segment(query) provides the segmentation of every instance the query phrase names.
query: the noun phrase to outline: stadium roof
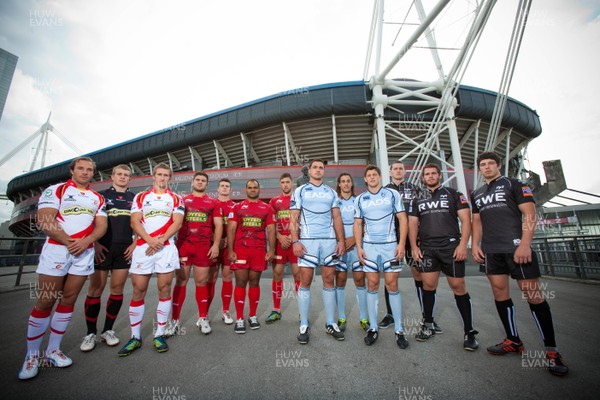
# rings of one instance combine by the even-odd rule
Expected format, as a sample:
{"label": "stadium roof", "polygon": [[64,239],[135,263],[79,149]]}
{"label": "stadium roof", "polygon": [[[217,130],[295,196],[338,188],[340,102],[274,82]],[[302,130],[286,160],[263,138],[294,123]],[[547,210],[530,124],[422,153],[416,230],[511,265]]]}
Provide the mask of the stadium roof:
{"label": "stadium roof", "polygon": [[[181,165],[188,164],[195,153],[204,169],[218,167],[220,157],[225,155],[225,167],[243,167],[248,165],[244,134],[249,136],[253,165],[266,165],[278,158],[277,147],[284,144],[283,130],[288,128],[293,133],[296,148],[301,147],[303,154],[330,160],[336,150],[330,140],[332,123],[338,129],[337,144],[340,159],[363,160],[366,164],[372,152],[373,123],[372,108],[368,102],[372,96],[368,83],[361,81],[352,81],[305,87],[275,94],[214,113],[86,154],[95,160],[99,172],[96,178],[102,181],[102,172],[109,175],[113,166],[122,163],[134,165],[139,174],[150,174],[151,162],[170,161],[174,160]],[[485,132],[492,116],[497,93],[463,85],[458,89],[458,106],[455,113],[465,168],[472,167],[475,146],[481,149],[484,144],[469,140],[469,129],[475,121],[481,122]],[[501,125],[512,129],[513,137],[508,143],[512,151],[542,133],[539,117],[535,111],[519,101],[509,98]],[[23,193],[38,193],[50,184],[69,178],[68,160],[15,177],[8,183],[7,196],[17,203]],[[411,106],[399,111],[387,108],[385,118],[406,125],[407,121],[415,126],[404,127],[418,137],[424,129],[417,122],[432,119],[433,110]],[[399,143],[388,151],[392,157],[405,154],[415,146],[409,143]],[[441,148],[450,148],[449,143],[440,143]],[[301,158],[296,154],[295,161],[301,164]]]}

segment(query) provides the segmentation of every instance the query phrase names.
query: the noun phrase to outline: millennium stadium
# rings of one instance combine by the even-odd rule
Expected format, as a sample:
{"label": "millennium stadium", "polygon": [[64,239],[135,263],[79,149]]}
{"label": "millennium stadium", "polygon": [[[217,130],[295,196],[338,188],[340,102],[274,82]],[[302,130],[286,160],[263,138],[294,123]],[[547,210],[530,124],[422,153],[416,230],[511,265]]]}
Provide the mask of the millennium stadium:
{"label": "millennium stadium", "polygon": [[[153,167],[162,162],[171,166],[174,172],[171,189],[181,194],[189,193],[193,171],[204,170],[210,177],[209,194],[215,197],[217,180],[228,177],[232,183],[232,199],[243,199],[246,179],[257,178],[261,185],[261,197],[267,199],[279,194],[278,177],[287,171],[299,182],[303,177],[303,167],[310,159],[319,158],[326,162],[326,183],[334,186],[336,177],[343,171],[353,175],[358,190],[364,188],[362,176],[366,164],[376,164],[382,169],[384,183],[389,180],[389,161],[400,160],[407,166],[409,182],[419,183],[419,172],[425,163],[434,162],[441,166],[444,183],[467,193],[480,182],[474,163],[479,153],[492,150],[504,158],[504,175],[522,176],[524,155],[529,143],[542,133],[539,116],[532,108],[506,95],[510,80],[502,82],[498,93],[460,83],[494,3],[486,3],[472,12],[462,45],[454,51],[455,56],[444,67],[439,49],[444,48],[431,33],[433,24],[449,1],[442,1],[426,15],[419,14],[419,24],[410,24],[404,44],[386,65],[381,54],[384,18],[383,2],[375,2],[367,58],[363,79],[295,88],[162,129],[134,139],[86,154],[95,160],[98,167],[92,187],[98,191],[109,187],[112,167],[119,164],[128,164],[133,172],[131,190],[137,192],[151,186]],[[39,195],[47,186],[69,179],[68,159],[61,163],[37,169],[16,177],[9,182],[6,195],[15,205],[8,228],[19,237],[35,234],[35,211]],[[433,74],[430,80],[399,78],[398,68],[410,52],[424,51],[414,44],[427,43]],[[509,52],[517,52],[524,26],[514,29],[505,69],[509,78],[517,58]],[[53,131],[48,120],[38,132]]]}
{"label": "millennium stadium", "polygon": [[[357,183],[361,182],[365,164],[380,164],[381,152],[389,160],[396,160],[414,152],[416,142],[421,141],[431,127],[434,115],[427,110],[427,105],[410,105],[397,109],[387,108],[383,116],[386,125],[387,149],[380,151],[375,124],[377,118],[369,102],[374,97],[368,82],[356,81],[320,85],[284,92],[164,129],[144,136],[87,154],[95,160],[97,167],[93,188],[101,191],[109,186],[112,167],[118,164],[128,164],[134,173],[130,188],[136,193],[152,185],[152,169],[157,163],[164,162],[171,166],[174,172],[171,189],[179,193],[188,193],[194,170],[206,170],[210,178],[209,194],[216,196],[216,182],[221,178],[229,178],[232,183],[232,198],[236,201],[245,197],[244,187],[247,179],[256,177],[262,185],[261,197],[270,198],[279,194],[278,178],[285,171],[295,177],[302,178],[302,167],[311,157],[326,160],[326,183],[335,186],[335,178],[342,172],[350,172]],[[461,172],[449,167],[444,169],[447,175],[462,175],[469,191],[473,186],[473,168],[477,152],[483,151],[497,93],[462,85],[457,91],[454,123],[460,152],[454,153],[451,135],[438,135],[434,154],[454,165],[459,156],[462,162]],[[32,220],[40,193],[48,186],[70,178],[67,161],[15,177],[8,185],[7,195],[15,204],[9,228],[18,235],[30,235]],[[509,98],[501,133],[494,150],[501,154],[507,154],[511,159],[531,140],[541,134],[540,118],[529,106]],[[414,87],[423,83],[411,81],[393,81],[394,85]],[[410,167],[416,160],[418,153],[405,162]]]}

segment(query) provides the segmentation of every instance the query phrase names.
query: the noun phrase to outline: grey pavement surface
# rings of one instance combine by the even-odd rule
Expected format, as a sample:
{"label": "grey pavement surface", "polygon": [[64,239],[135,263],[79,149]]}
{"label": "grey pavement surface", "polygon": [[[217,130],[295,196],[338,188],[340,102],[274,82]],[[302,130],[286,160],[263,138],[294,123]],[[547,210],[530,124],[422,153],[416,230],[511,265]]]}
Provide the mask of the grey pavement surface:
{"label": "grey pavement surface", "polygon": [[[409,334],[410,348],[401,351],[395,343],[393,329],[381,330],[379,341],[369,348],[363,342],[364,333],[359,327],[354,285],[350,278],[347,287],[347,313],[349,322],[345,341],[337,342],[324,331],[325,317],[322,304],[320,275],[313,282],[310,318],[312,331],[309,344],[301,345],[297,342],[298,312],[291,276],[286,276],[283,304],[283,320],[271,325],[263,324],[271,306],[271,275],[267,272],[261,281],[260,328],[240,336],[220,321],[220,290],[211,308],[212,334],[205,336],[197,330],[193,283],[189,283],[182,318],[185,328],[180,335],[169,339],[170,350],[160,355],[153,349],[151,335],[157,300],[155,278],[151,282],[142,329],[144,345],[127,358],[116,357],[119,346],[112,348],[100,343],[91,353],[82,353],[78,348],[85,333],[83,303],[86,286],[79,297],[73,318],[63,341],[62,350],[75,361],[69,369],[43,368],[35,379],[21,383],[16,377],[25,355],[27,318],[35,302],[35,291],[29,288],[29,282],[35,282],[35,274],[28,275],[23,290],[3,291],[0,295],[2,362],[0,368],[3,399],[179,399],[303,399],[312,398],[341,399],[367,398],[372,399],[597,399],[599,390],[600,330],[599,322],[600,284],[543,278],[544,290],[553,312],[558,345],[570,369],[569,376],[562,378],[554,377],[546,371],[539,353],[544,347],[527,305],[513,282],[511,289],[516,308],[518,328],[526,348],[524,355],[490,356],[484,348],[502,340],[504,336],[495,308],[487,279],[471,266],[467,284],[472,298],[475,323],[481,347],[477,352],[463,351],[461,321],[451,292],[442,278],[439,288],[435,319],[445,331],[423,344],[415,341],[420,313],[412,279],[403,270],[399,284],[402,295],[405,326]],[[114,329],[124,344],[130,334],[127,313],[132,285],[126,284],[125,301]],[[383,317],[384,299],[380,295],[380,317]],[[100,329],[105,317],[102,310],[99,320]],[[103,308],[108,295],[106,289],[103,299]]]}

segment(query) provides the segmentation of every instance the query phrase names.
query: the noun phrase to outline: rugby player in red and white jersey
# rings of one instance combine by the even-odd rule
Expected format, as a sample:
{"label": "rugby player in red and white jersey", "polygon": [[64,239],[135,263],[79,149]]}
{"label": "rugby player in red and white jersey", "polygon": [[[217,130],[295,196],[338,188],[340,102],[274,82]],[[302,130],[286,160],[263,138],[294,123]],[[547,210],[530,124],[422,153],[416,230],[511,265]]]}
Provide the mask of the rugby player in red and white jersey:
{"label": "rugby player in red and white jersey", "polygon": [[[27,355],[18,376],[22,380],[34,378],[38,373],[39,364],[42,359],[40,352],[40,346],[49,324],[51,331],[45,355],[46,360],[55,366],[61,368],[70,366],[73,361],[60,350],[61,341],[71,319],[75,302],[88,276],[94,273],[94,252],[93,243],[105,234],[107,227],[104,199],[100,194],[90,189],[89,184],[94,175],[95,163],[90,157],[81,157],[73,160],[70,164],[71,179],[64,183],[51,186],[42,193],[38,204],[37,221],[40,228],[48,237],[43,247],[36,272],[38,276],[38,300],[29,317],[27,333]],[[51,319],[52,308],[58,298],[59,303]]]}
{"label": "rugby player in red and white jersey", "polygon": [[211,267],[211,271],[208,283],[209,291],[209,307],[214,296],[216,282],[218,278],[219,269],[221,269],[222,279],[221,297],[222,301],[222,319],[224,323],[230,325],[234,322],[229,311],[231,300],[233,293],[233,274],[230,267],[230,263],[227,252],[227,228],[228,216],[236,203],[230,199],[231,188],[231,184],[230,180],[226,178],[219,179],[217,191],[218,195],[218,200],[221,206],[223,222],[223,232],[222,236],[219,256],[216,263]]}
{"label": "rugby player in red and white jersey", "polygon": [[137,245],[133,252],[131,266],[129,270],[133,287],[133,294],[129,309],[129,314],[132,336],[128,343],[118,352],[118,356],[127,356],[142,346],[141,325],[145,307],[144,300],[152,274],[156,272],[159,299],[156,314],[157,326],[153,341],[157,352],[164,352],[169,349],[163,335],[171,306],[171,287],[174,271],[180,268],[178,250],[171,239],[181,227],[185,210],[182,199],[167,187],[172,175],[172,171],[169,166],[163,163],[159,163],[154,167],[153,176],[154,183],[152,189],[140,192],[135,196],[131,212],[131,225],[134,232],[138,236]]}
{"label": "rugby player in red and white jersey", "polygon": [[176,281],[173,293],[172,319],[165,331],[165,336],[172,336],[179,331],[179,322],[180,314],[186,295],[186,287],[190,274],[190,268],[194,266],[194,280],[196,287],[196,296],[199,318],[196,324],[203,334],[208,334],[212,331],[207,317],[209,293],[207,285],[209,274],[209,269],[215,262],[219,254],[219,249],[222,232],[222,216],[220,203],[206,194],[205,191],[208,185],[208,175],[203,172],[196,172],[193,177],[192,184],[192,193],[184,197],[185,213],[184,221],[177,237],[177,247],[179,251],[181,268],[176,271]]}
{"label": "rugby player in red and white jersey", "polygon": [[277,223],[277,241],[273,271],[272,289],[273,301],[273,309],[267,318],[265,322],[269,324],[281,319],[281,306],[280,306],[284,285],[283,281],[284,269],[286,263],[290,263],[294,280],[295,293],[297,293],[300,281],[298,262],[297,256],[294,255],[291,240],[291,235],[289,230],[290,216],[290,202],[292,191],[292,179],[290,173],[285,173],[281,175],[279,182],[282,194],[271,199],[269,203],[276,213]]}
{"label": "rugby player in red and white jersey", "polygon": [[[275,213],[271,206],[259,200],[260,192],[259,182],[253,178],[246,182],[246,191],[247,199],[235,205],[228,217],[228,254],[236,279],[236,285],[234,291],[234,299],[236,311],[236,323],[233,331],[239,334],[245,333],[244,311],[246,294],[246,287],[249,286],[248,292],[249,308],[249,324],[251,329],[260,329],[260,324],[257,318],[256,313],[260,296],[260,288],[259,283],[262,272],[267,268],[267,262],[273,258],[275,252],[276,242]],[[267,252],[267,238],[270,246]]]}

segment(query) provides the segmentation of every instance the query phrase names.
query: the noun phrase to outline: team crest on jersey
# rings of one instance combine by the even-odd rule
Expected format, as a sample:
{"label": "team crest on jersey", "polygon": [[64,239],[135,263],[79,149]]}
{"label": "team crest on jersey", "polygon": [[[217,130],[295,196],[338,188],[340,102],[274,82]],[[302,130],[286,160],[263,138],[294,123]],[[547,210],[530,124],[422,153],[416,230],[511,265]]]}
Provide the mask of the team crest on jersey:
{"label": "team crest on jersey", "polygon": [[52,196],[52,190],[50,189],[46,189],[44,192],[44,196],[48,197]]}

